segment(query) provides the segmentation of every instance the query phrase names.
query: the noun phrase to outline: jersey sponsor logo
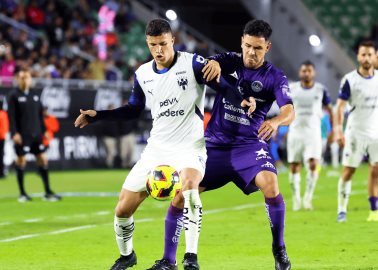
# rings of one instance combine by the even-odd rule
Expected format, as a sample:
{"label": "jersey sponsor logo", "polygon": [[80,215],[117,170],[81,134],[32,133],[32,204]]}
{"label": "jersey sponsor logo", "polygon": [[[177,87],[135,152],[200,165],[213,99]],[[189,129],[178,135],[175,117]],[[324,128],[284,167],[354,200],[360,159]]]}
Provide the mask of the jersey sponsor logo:
{"label": "jersey sponsor logo", "polygon": [[238,123],[243,125],[250,126],[250,121],[247,119],[233,115],[226,113],[225,112],[224,119],[225,119],[232,122]]}
{"label": "jersey sponsor logo", "polygon": [[186,89],[188,85],[188,81],[187,77],[182,77],[184,76],[180,77],[177,80],[177,82],[180,88],[181,86],[182,90],[186,90]]}
{"label": "jersey sponsor logo", "polygon": [[[224,105],[224,109],[234,112],[241,114],[246,115],[246,113],[243,108],[236,107],[227,101],[225,100],[227,99],[223,98],[222,101]],[[250,118],[254,117],[253,116],[252,114],[248,116]]]}
{"label": "jersey sponsor logo", "polygon": [[182,110],[171,110],[169,107],[168,109],[158,114],[159,115],[155,118],[158,119],[161,117],[174,117],[183,116],[185,113],[185,111],[181,109]]}
{"label": "jersey sponsor logo", "polygon": [[145,84],[150,83],[154,81],[152,78],[151,80],[148,80],[142,82]]}
{"label": "jersey sponsor logo", "polygon": [[161,102],[160,103],[160,108],[163,107],[175,104],[179,102],[177,98],[173,98],[171,99],[167,99]]}
{"label": "jersey sponsor logo", "polygon": [[178,71],[180,72],[176,72],[176,75],[186,74],[186,71]]}
{"label": "jersey sponsor logo", "polygon": [[267,161],[265,164],[261,165],[261,167],[270,168],[275,169],[275,166],[271,163]]}
{"label": "jersey sponsor logo", "polygon": [[259,151],[255,151],[256,155],[257,153],[256,160],[265,159],[270,159],[272,158],[268,155],[269,153],[269,152],[264,150],[262,147]]}
{"label": "jersey sponsor logo", "polygon": [[253,81],[251,84],[251,88],[254,92],[258,92],[262,91],[263,87],[263,85],[261,81]]}
{"label": "jersey sponsor logo", "polygon": [[21,97],[18,97],[18,102],[26,102],[27,100],[27,98],[23,96],[19,96]]}

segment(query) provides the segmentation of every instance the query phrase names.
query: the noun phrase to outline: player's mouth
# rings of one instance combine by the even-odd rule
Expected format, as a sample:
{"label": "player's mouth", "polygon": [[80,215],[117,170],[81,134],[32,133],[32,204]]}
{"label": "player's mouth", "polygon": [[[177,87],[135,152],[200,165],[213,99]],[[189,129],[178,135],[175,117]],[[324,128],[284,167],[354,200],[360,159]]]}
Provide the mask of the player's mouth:
{"label": "player's mouth", "polygon": [[156,55],[156,58],[159,60],[161,60],[165,57],[162,55]]}

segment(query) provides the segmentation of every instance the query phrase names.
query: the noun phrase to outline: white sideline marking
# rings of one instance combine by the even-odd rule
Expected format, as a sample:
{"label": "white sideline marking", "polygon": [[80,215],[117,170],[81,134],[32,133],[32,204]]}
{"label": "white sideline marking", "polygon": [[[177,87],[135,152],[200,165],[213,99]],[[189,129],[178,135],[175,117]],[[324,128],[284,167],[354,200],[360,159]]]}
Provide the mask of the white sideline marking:
{"label": "white sideline marking", "polygon": [[[74,231],[88,229],[92,228],[97,227],[105,224],[99,224],[97,225],[87,225],[78,227],[74,227],[55,231],[44,233],[25,235],[19,236],[17,237],[0,240],[0,243],[11,242],[35,237],[60,234]],[[213,214],[228,211],[236,211],[245,209],[250,208],[255,208],[264,205],[263,203],[260,203],[256,204],[248,204],[236,206],[235,207],[225,208],[216,209],[205,211],[205,214]],[[151,222],[152,222],[158,219],[152,218],[143,218],[145,219],[141,219],[135,220],[136,223]]]}
{"label": "white sideline marking", "polygon": [[96,212],[95,215],[107,215],[111,213],[110,211],[98,211],[100,212]]}
{"label": "white sideline marking", "polygon": [[43,220],[43,218],[33,218],[31,219],[27,219],[23,221],[26,223],[32,223],[39,222]]}
{"label": "white sideline marking", "polygon": [[2,222],[1,224],[0,222],[0,226],[3,226],[10,225],[13,223],[9,222]]}

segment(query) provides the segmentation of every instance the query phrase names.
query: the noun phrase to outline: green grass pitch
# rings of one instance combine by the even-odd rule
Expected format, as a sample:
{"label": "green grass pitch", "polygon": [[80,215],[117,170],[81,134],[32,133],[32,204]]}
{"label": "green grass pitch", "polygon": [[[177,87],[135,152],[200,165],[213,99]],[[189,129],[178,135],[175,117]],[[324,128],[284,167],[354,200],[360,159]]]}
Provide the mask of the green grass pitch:
{"label": "green grass pitch", "polygon": [[[116,196],[78,196],[66,197],[60,202],[51,203],[42,201],[38,196],[30,203],[21,204],[16,201],[17,193],[15,176],[11,175],[4,181],[0,181],[0,270],[24,269],[53,270],[108,269],[118,256],[113,230],[113,210],[117,200]],[[322,169],[314,200],[315,211],[291,212],[291,196],[288,183],[288,175],[284,173],[279,175],[280,187],[287,203],[286,233],[285,237],[288,253],[292,262],[292,269],[378,269],[378,223],[366,223],[369,208],[367,197],[367,165],[358,170],[353,183],[353,193],[349,205],[348,222],[344,224],[336,224],[336,195],[338,176],[338,170]],[[233,270],[274,269],[274,262],[271,252],[271,237],[261,192],[246,197],[231,183],[224,188],[201,195],[205,211],[199,247],[199,261],[203,270]],[[134,245],[138,258],[138,265],[132,269],[146,269],[162,256],[163,248],[164,218],[168,203],[155,201],[149,197],[136,214],[136,228],[134,236]],[[110,195],[119,191],[127,172],[119,170],[107,170],[76,172],[51,172],[52,188],[58,192],[105,192]],[[41,180],[33,173],[27,173],[26,178],[26,187],[30,194],[42,192]],[[181,261],[184,251],[184,237],[181,237],[178,255],[179,269],[182,269]],[[302,190],[305,185],[304,173],[302,179]]]}

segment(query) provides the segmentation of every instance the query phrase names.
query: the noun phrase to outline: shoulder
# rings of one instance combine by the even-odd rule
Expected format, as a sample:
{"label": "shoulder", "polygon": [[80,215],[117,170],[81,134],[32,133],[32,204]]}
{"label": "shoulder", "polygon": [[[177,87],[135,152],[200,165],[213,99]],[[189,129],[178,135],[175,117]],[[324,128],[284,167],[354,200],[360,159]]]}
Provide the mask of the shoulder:
{"label": "shoulder", "polygon": [[295,89],[300,88],[300,81],[291,81],[293,82],[289,82],[289,85],[291,89]]}
{"label": "shoulder", "polygon": [[268,62],[267,62],[264,67],[266,74],[267,78],[274,84],[272,85],[284,85],[282,84],[288,85],[288,81],[287,77],[282,70],[274,66],[272,63]]}
{"label": "shoulder", "polygon": [[352,81],[359,77],[357,70],[354,70],[344,75],[344,77],[342,79],[343,82],[347,81],[345,80]]}
{"label": "shoulder", "polygon": [[153,61],[155,60],[151,60],[151,61],[145,63],[140,66],[135,72],[135,73],[137,76],[140,75],[148,74],[148,72],[152,72],[153,70],[152,65],[153,67]]}
{"label": "shoulder", "polygon": [[323,91],[328,89],[325,85],[319,82],[315,82],[315,85],[316,89]]}

